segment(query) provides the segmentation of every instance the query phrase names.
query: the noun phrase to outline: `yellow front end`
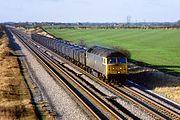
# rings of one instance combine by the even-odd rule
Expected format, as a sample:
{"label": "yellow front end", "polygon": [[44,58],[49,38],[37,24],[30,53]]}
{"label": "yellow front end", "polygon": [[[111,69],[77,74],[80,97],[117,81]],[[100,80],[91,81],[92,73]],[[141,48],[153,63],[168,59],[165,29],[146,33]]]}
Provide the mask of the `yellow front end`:
{"label": "yellow front end", "polygon": [[123,79],[121,78],[125,79],[127,74],[128,74],[128,69],[127,58],[123,57],[107,57],[109,58],[104,58],[103,62],[107,64],[103,64],[106,65],[106,78],[109,79],[115,79],[119,80],[117,79]]}
{"label": "yellow front end", "polygon": [[112,80],[118,80],[118,82],[121,82],[125,80],[126,79],[126,75],[128,74],[127,64],[109,64],[108,63],[107,67],[106,71],[107,69],[106,75],[107,79]]}
{"label": "yellow front end", "polygon": [[108,64],[107,67],[107,75],[112,74],[127,74],[127,64]]}

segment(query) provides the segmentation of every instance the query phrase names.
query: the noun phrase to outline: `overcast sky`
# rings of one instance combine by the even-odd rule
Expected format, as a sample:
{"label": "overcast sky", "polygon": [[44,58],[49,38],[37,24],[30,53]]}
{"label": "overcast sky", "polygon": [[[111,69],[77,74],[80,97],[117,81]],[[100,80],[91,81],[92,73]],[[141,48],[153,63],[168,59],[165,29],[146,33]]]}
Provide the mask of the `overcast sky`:
{"label": "overcast sky", "polygon": [[145,22],[143,21],[150,22],[174,22],[180,19],[180,0],[0,0],[0,22],[7,22],[11,21],[16,22],[23,22],[27,21],[32,22],[43,22],[47,21],[52,22],[127,22],[127,16],[131,16],[131,22]]}

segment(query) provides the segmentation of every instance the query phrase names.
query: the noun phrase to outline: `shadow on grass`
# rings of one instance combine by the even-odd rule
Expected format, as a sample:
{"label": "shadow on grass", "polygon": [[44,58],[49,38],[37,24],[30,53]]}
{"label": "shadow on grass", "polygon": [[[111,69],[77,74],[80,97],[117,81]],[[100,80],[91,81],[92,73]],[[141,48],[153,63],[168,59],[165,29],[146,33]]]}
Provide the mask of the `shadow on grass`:
{"label": "shadow on grass", "polygon": [[145,67],[149,67],[157,70],[165,73],[171,75],[178,77],[180,77],[180,72],[178,72],[174,70],[171,69],[173,68],[177,69],[176,68],[180,69],[180,66],[175,66],[171,65],[173,66],[169,65],[154,65],[139,61],[138,61],[131,59],[128,61],[131,62],[139,66]]}
{"label": "shadow on grass", "polygon": [[0,23],[0,38],[1,38],[3,34],[2,30],[3,31],[2,27],[3,27]]}
{"label": "shadow on grass", "polygon": [[6,29],[6,33],[9,38],[9,46],[12,50],[17,51],[17,50],[21,50],[21,47],[16,43],[14,38],[12,34],[12,33],[7,30]]}
{"label": "shadow on grass", "polygon": [[0,31],[0,39],[3,35],[3,32]]}
{"label": "shadow on grass", "polygon": [[[139,66],[146,67],[148,67],[159,70],[160,71],[148,71],[142,72],[131,74],[128,75],[128,79],[131,80],[152,90],[157,87],[180,87],[180,73],[172,70],[166,69],[169,68],[180,68],[180,66],[171,66],[161,65],[159,66],[155,65],[151,65],[146,63],[135,61],[129,61],[133,63],[134,63]],[[174,76],[171,76],[172,75]]]}
{"label": "shadow on grass", "polygon": [[129,80],[134,81],[134,82],[144,86],[147,87],[147,88],[152,90],[157,87],[177,87],[179,86],[180,88],[180,78],[175,77],[177,78],[175,78],[166,74],[165,74],[161,72],[141,72],[143,73],[132,74],[131,73],[128,77]]}

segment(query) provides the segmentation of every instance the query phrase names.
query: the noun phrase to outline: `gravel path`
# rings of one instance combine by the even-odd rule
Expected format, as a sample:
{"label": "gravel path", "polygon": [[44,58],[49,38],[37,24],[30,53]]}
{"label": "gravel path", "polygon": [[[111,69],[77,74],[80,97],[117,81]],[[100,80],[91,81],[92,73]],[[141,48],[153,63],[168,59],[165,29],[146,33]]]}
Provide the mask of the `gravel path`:
{"label": "gravel path", "polygon": [[16,43],[21,47],[22,51],[27,58],[27,60],[35,74],[41,84],[41,85],[47,94],[47,95],[49,99],[52,103],[51,103],[55,109],[55,110],[57,113],[57,119],[68,120],[85,120],[89,119],[89,118],[85,112],[80,108],[76,102],[72,100],[70,96],[65,92],[63,88],[62,88],[58,85],[56,83],[53,79],[41,65],[37,61],[33,55],[19,42],[15,36],[14,36]]}

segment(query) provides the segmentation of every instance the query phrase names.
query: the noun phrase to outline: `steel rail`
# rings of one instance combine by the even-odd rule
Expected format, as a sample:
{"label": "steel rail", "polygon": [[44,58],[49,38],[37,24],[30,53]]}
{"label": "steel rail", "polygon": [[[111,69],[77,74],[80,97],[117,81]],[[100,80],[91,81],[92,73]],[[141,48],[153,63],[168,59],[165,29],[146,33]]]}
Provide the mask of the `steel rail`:
{"label": "steel rail", "polygon": [[175,112],[172,111],[167,108],[163,107],[165,106],[160,105],[156,102],[144,96],[139,93],[136,92],[132,90],[128,87],[124,85],[123,84],[122,89],[125,89],[128,93],[129,94],[133,97],[137,98],[139,100],[144,102],[142,103],[144,103],[149,106],[153,108],[161,113],[165,113],[163,114],[165,115],[170,119],[178,120],[180,119],[180,115]]}

